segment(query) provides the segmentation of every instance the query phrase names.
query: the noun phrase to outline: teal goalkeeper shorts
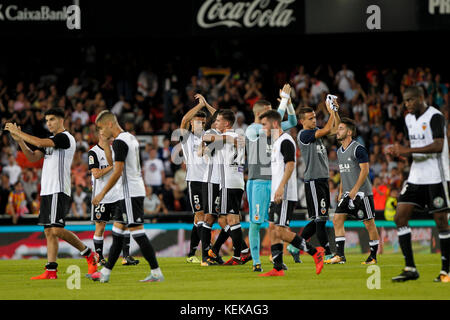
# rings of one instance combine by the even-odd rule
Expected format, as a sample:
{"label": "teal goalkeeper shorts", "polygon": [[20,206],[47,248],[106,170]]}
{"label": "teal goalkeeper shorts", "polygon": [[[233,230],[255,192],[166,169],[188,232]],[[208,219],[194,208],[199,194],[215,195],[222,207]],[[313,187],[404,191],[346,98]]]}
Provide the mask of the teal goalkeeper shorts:
{"label": "teal goalkeeper shorts", "polygon": [[247,180],[247,197],[249,206],[250,223],[263,223],[268,220],[269,214],[271,191],[271,180]]}

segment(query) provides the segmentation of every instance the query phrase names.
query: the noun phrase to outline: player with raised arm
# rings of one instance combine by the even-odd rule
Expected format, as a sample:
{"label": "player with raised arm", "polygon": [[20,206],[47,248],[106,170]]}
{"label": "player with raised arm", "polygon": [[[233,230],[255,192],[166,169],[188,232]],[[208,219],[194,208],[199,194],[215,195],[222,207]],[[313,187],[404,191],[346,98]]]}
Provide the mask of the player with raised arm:
{"label": "player with raised arm", "polygon": [[[272,109],[270,102],[263,100],[259,100],[253,105],[254,122],[246,129],[246,139],[248,170],[248,177],[246,189],[249,206],[250,223],[249,232],[249,241],[251,253],[253,261],[253,271],[258,272],[262,271],[260,256],[260,229],[263,222],[268,221],[268,216],[270,203],[271,183],[271,139],[264,133],[260,119],[260,115],[267,111]],[[297,125],[297,120],[293,106],[290,99],[290,95],[291,87],[286,83],[280,91],[280,96],[281,100],[278,110],[282,119],[287,108],[288,116],[288,120],[282,122],[282,130],[286,131]],[[273,224],[269,222],[269,233],[273,228]]]}
{"label": "player with raised arm", "polygon": [[[95,250],[99,255],[100,265],[105,265],[106,261],[103,255],[103,250],[104,234],[106,223],[115,216],[115,211],[120,209],[120,200],[123,199],[123,193],[121,193],[121,179],[120,179],[113,188],[105,197],[98,206],[91,205],[91,219],[95,224],[95,230],[93,240]],[[92,194],[94,198],[103,188],[111,176],[113,167],[113,154],[111,150],[109,141],[105,139],[99,134],[99,142],[88,151],[88,159],[89,169],[92,175]],[[129,250],[130,244],[130,234],[128,230],[124,235],[123,258],[122,265],[137,265],[139,261],[130,256]]]}
{"label": "player with raised arm", "polygon": [[99,134],[106,139],[114,138],[112,145],[114,153],[114,166],[112,174],[104,187],[92,200],[93,205],[98,206],[105,197],[113,188],[121,177],[122,179],[122,188],[123,200],[121,200],[121,210],[116,212],[112,231],[113,242],[109,254],[108,261],[101,271],[91,275],[92,280],[104,283],[109,281],[110,275],[123,247],[124,235],[127,228],[130,230],[131,235],[140,248],[144,257],[149,263],[151,270],[150,274],[140,282],[154,282],[163,281],[164,278],[157,261],[154,249],[147,236],[144,229],[144,216],[143,203],[145,195],[145,187],[141,172],[139,143],[135,136],[123,130],[118,123],[115,115],[108,110],[104,110],[96,117],[96,124]]}
{"label": "player with raised arm", "polygon": [[[57,258],[59,238],[64,240],[77,249],[86,258],[88,265],[88,275],[97,271],[98,255],[83,243],[74,233],[65,229],[65,218],[70,209],[71,183],[71,166],[76,147],[75,139],[64,127],[64,111],[58,108],[54,108],[45,112],[45,119],[48,130],[53,134],[48,138],[40,138],[24,133],[16,124],[6,123],[5,128],[17,142],[29,161],[34,162],[44,159],[41,177],[41,204],[38,224],[44,226],[44,231],[47,241],[47,262],[44,273],[30,280],[51,279],[57,279]],[[37,147],[34,151],[30,149],[27,143]]]}
{"label": "player with raised arm", "polygon": [[192,211],[194,215],[194,224],[191,233],[190,246],[190,250],[187,258],[187,262],[192,263],[201,263],[195,255],[196,250],[202,235],[202,228],[204,224],[204,204],[202,191],[205,181],[205,174],[206,164],[202,156],[199,156],[198,149],[202,147],[202,137],[205,133],[204,128],[207,117],[206,113],[200,110],[205,107],[212,116],[217,110],[208,104],[202,95],[196,94],[194,97],[198,100],[198,104],[186,113],[181,122],[180,128],[183,132],[181,134],[183,138],[181,145],[186,166],[187,173],[186,178],[188,186],[188,194],[190,201]]}
{"label": "player with raised arm", "polygon": [[[244,187],[244,179],[243,174],[244,170],[245,150],[244,137],[236,133],[232,128],[235,120],[234,113],[230,110],[219,110],[215,122],[216,130],[222,134],[208,134],[203,136],[203,141],[207,143],[216,142],[222,146],[213,148],[218,153],[217,157],[220,179],[220,214],[217,220],[222,227],[221,232],[213,247],[208,252],[209,257],[216,261],[220,260],[219,253],[220,248],[229,236],[231,236],[234,248],[234,255],[223,265],[234,265],[243,264],[249,261],[250,254],[241,255],[243,249],[249,250],[243,239],[242,231],[240,223],[240,208]],[[208,214],[208,226],[212,226],[215,216]],[[204,261],[206,266],[207,261]]]}
{"label": "player with raised arm", "polygon": [[338,198],[339,200],[337,208],[335,212],[333,221],[335,233],[336,254],[324,262],[330,264],[342,264],[346,262],[344,251],[345,245],[345,233],[344,224],[347,214],[363,222],[369,234],[370,256],[361,264],[377,264],[377,253],[379,242],[379,235],[375,223],[375,213],[372,188],[368,175],[369,171],[369,159],[368,150],[353,138],[357,130],[354,121],[348,118],[342,118],[337,131],[337,140],[341,143],[341,147],[337,151],[341,179]]}
{"label": "player with raised arm", "polygon": [[404,117],[410,143],[409,147],[397,144],[387,148],[387,152],[396,156],[405,155],[412,156],[412,163],[408,178],[399,196],[397,210],[394,219],[398,229],[399,241],[406,265],[401,274],[391,279],[395,282],[401,282],[418,279],[419,275],[414,262],[411,240],[411,230],[407,224],[413,212],[414,207],[425,208],[433,215],[439,233],[442,267],[439,275],[433,281],[450,283],[449,269],[450,257],[450,229],[448,223],[448,213],[450,212],[449,187],[450,176],[448,143],[444,116],[439,110],[432,106],[427,106],[422,87],[407,87],[402,95],[408,114]]}
{"label": "player with raised arm", "polygon": [[271,243],[271,250],[274,268],[270,271],[259,276],[283,276],[283,245],[282,240],[288,242],[298,249],[301,249],[309,253],[313,257],[316,267],[316,274],[320,274],[323,267],[323,260],[324,250],[322,247],[314,248],[304,239],[288,229],[292,214],[298,200],[296,166],[296,147],[294,139],[287,133],[282,131],[281,124],[281,116],[276,110],[270,110],[262,114],[260,118],[264,129],[267,135],[271,137],[272,141],[271,168],[272,177],[271,192],[271,201],[269,219],[275,225],[274,230],[270,233]]}
{"label": "player with raised arm", "polygon": [[[330,103],[327,99],[326,104],[330,116],[325,126],[321,129],[316,126],[316,114],[312,108],[306,107],[300,109],[300,122],[304,128],[298,134],[297,141],[301,151],[301,155],[306,165],[304,176],[305,182],[305,189],[306,199],[309,217],[312,220],[306,225],[301,234],[304,239],[308,240],[316,233],[320,244],[325,250],[325,260],[330,259],[331,254],[326,227],[326,223],[328,220],[328,212],[330,204],[329,177],[329,171],[327,151],[323,141],[324,137],[336,134],[340,119],[337,111],[331,109]],[[338,106],[337,101],[333,102]]]}

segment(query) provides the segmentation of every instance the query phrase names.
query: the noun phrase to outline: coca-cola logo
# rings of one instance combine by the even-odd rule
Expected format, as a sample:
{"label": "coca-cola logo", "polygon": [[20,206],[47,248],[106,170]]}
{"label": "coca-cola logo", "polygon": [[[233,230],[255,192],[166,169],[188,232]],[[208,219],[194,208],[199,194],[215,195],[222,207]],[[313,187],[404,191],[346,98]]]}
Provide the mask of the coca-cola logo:
{"label": "coca-cola logo", "polygon": [[197,14],[197,24],[202,28],[212,28],[222,26],[230,27],[249,28],[259,27],[257,28],[270,27],[274,28],[281,27],[286,27],[295,20],[293,9],[287,8],[297,0],[264,0],[242,1],[238,2],[232,1],[222,2],[222,0],[205,0],[201,6]]}

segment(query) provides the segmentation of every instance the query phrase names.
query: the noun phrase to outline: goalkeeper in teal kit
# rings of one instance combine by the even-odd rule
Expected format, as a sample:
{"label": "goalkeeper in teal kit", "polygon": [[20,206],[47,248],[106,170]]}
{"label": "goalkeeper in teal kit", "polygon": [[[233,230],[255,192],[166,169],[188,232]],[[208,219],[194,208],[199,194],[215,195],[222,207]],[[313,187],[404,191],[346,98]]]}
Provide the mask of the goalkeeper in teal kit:
{"label": "goalkeeper in teal kit", "polygon": [[[248,127],[246,131],[247,154],[248,168],[248,179],[246,189],[249,206],[250,223],[249,234],[249,241],[253,263],[253,271],[262,272],[260,257],[260,232],[261,224],[268,220],[271,190],[271,143],[270,138],[263,131],[259,120],[259,116],[272,108],[270,102],[263,100],[258,100],[253,107],[253,111],[255,118],[255,122]],[[282,122],[282,129],[285,131],[297,125],[297,120],[294,109],[290,100],[290,92],[291,88],[287,83],[280,92],[281,100],[278,110],[282,118],[287,110],[289,120]]]}

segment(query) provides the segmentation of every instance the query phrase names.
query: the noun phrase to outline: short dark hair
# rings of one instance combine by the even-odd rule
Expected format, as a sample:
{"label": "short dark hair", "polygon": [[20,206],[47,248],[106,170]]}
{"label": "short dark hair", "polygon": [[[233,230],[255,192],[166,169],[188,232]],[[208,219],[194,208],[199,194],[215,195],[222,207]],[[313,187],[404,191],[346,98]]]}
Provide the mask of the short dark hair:
{"label": "short dark hair", "polygon": [[60,118],[65,118],[65,114],[63,110],[60,108],[52,108],[48,110],[47,110],[44,115],[45,116],[49,115],[53,115]]}
{"label": "short dark hair", "polygon": [[282,120],[281,118],[281,115],[275,110],[269,110],[265,112],[260,116],[260,120],[266,118],[271,121],[277,121],[280,125]]}
{"label": "short dark hair", "polygon": [[314,109],[310,107],[302,107],[301,109],[300,107],[299,113],[300,119],[304,119],[306,113],[309,113],[314,112]]}
{"label": "short dark hair", "polygon": [[342,117],[340,122],[346,125],[347,128],[352,131],[352,136],[354,137],[356,134],[356,125],[354,121],[354,120],[351,119],[346,117]]}
{"label": "short dark hair", "polygon": [[420,96],[424,97],[425,95],[423,88],[420,86],[409,86],[407,87],[406,87],[404,92],[412,92],[415,97],[420,97]]}
{"label": "short dark hair", "polygon": [[220,109],[218,115],[221,115],[224,119],[230,123],[230,126],[233,126],[235,121],[235,115],[233,111],[229,109]]}
{"label": "short dark hair", "polygon": [[207,116],[205,112],[203,111],[199,111],[193,116],[195,117],[206,118]]}

